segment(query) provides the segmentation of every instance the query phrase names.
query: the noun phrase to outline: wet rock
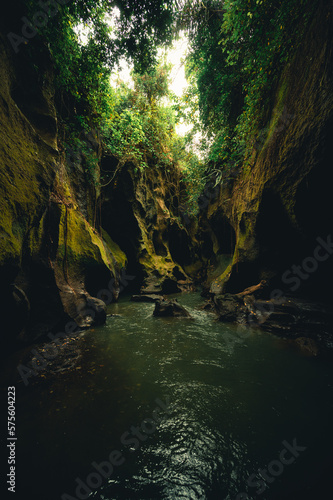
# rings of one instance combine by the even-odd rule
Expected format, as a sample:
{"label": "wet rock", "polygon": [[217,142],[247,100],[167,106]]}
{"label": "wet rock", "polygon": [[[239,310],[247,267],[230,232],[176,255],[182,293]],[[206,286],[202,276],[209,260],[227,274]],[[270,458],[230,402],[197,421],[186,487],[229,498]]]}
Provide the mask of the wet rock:
{"label": "wet rock", "polygon": [[156,302],[159,300],[161,300],[161,296],[156,294],[146,294],[142,295],[134,295],[131,297],[131,301],[138,302]]}
{"label": "wet rock", "polygon": [[209,312],[213,312],[215,311],[214,304],[213,302],[209,300],[210,301],[206,301],[204,305],[198,308],[201,310],[207,311]]}
{"label": "wet rock", "polygon": [[[76,367],[82,357],[82,336],[77,333],[74,335],[67,336],[63,338],[59,337],[56,341],[45,343],[39,345],[29,353],[26,359],[21,361],[32,370],[36,372],[36,376],[40,376],[44,378],[48,373],[53,374],[65,372],[72,369],[80,369]],[[30,358],[32,352],[33,352],[33,356]]]}
{"label": "wet rock", "polygon": [[184,291],[193,291],[195,288],[191,279],[183,279],[177,280],[177,278],[173,276],[164,276],[151,274],[145,279],[140,291],[141,295],[169,294],[178,293]]}
{"label": "wet rock", "polygon": [[197,288],[196,287],[192,280],[188,280],[190,279],[186,280],[178,280],[177,283],[178,288],[183,292],[191,292],[196,291]]}
{"label": "wet rock", "polygon": [[77,307],[77,315],[74,319],[78,325],[82,328],[88,328],[92,326],[97,326],[105,324],[107,315],[106,312],[107,309],[105,303],[101,300],[97,298],[85,295],[82,295]]}
{"label": "wet rock", "polygon": [[330,333],[333,325],[333,313],[329,305],[316,303],[309,300],[297,298],[286,298],[278,300],[264,300],[256,299],[255,294],[262,288],[252,287],[247,290],[255,293],[235,294],[225,294],[215,295],[212,300],[215,309],[221,321],[230,322],[244,322],[253,327],[257,327],[269,332],[297,343],[302,350],[314,355],[322,350],[329,351],[333,349],[333,344]]}
{"label": "wet rock", "polygon": [[178,303],[176,299],[171,300],[161,299],[155,303],[155,308],[153,314],[154,316],[165,317],[184,317],[191,318],[191,316],[187,310],[182,306]]}
{"label": "wet rock", "polygon": [[310,300],[295,298],[287,298],[283,302],[274,300],[266,301],[254,300],[251,304],[247,304],[247,308],[252,310],[252,326],[255,324],[262,329],[279,336],[289,339],[294,342],[305,352],[315,355],[324,350],[330,352],[333,348],[333,344],[331,340],[331,334],[333,323],[333,313],[329,305],[314,302]]}
{"label": "wet rock", "polygon": [[296,345],[300,348],[303,353],[308,355],[317,356],[319,352],[319,349],[317,344],[313,339],[302,337],[300,337],[295,340]]}
{"label": "wet rock", "polygon": [[156,276],[152,275],[148,276],[150,277],[145,278],[143,285],[141,288],[140,293],[143,295],[149,295],[162,294],[162,291],[161,282]]}
{"label": "wet rock", "polygon": [[219,316],[220,321],[231,322],[235,322],[242,318],[246,310],[243,300],[239,298],[235,295],[229,294],[224,294],[220,295],[216,295],[213,299],[215,307]]}
{"label": "wet rock", "polygon": [[93,297],[90,297],[87,301],[87,306],[92,309],[93,313],[92,316],[93,322],[92,324],[98,326],[96,325],[101,325],[105,324],[106,320],[106,307],[105,303],[101,300],[97,298]]}
{"label": "wet rock", "polygon": [[273,312],[268,314],[265,316],[264,314],[260,316],[258,323],[262,327],[267,330],[277,333],[281,333],[285,332],[286,333],[292,330],[292,329],[296,324],[296,317],[286,312]]}

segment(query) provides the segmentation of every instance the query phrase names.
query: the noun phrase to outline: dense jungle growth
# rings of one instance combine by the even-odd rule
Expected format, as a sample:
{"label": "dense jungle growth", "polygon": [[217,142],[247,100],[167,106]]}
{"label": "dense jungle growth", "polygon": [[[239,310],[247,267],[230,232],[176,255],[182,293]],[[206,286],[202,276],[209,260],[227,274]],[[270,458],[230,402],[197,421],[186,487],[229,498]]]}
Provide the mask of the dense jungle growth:
{"label": "dense jungle growth", "polygon": [[[148,157],[158,162],[172,163],[181,167],[192,211],[207,181],[221,182],[223,178],[236,175],[240,168],[250,168],[255,160],[253,150],[259,150],[263,146],[272,130],[272,124],[266,123],[272,112],[272,99],[283,69],[301,42],[319,2],[284,0],[270,2],[265,0],[211,1],[154,1],[130,2],[100,0],[60,2],[59,11],[46,26],[38,29],[39,35],[49,47],[56,69],[57,104],[63,129],[64,146],[70,141],[72,150],[77,148],[87,156],[87,169],[94,180],[94,157],[80,140],[80,133],[91,128],[100,134],[105,148],[118,159],[117,169],[127,161],[134,161],[138,168],[146,168]],[[179,36],[188,36],[189,45],[185,63],[189,86],[179,99],[168,90],[168,76],[170,69],[159,59],[158,48],[168,46]],[[125,83],[116,88],[110,84],[110,76],[124,56],[133,66],[134,89],[127,88]],[[175,135],[175,124],[183,119],[192,127],[185,138]],[[12,40],[17,48],[21,48],[32,55],[36,46],[21,47],[25,42]],[[193,145],[193,137],[200,132],[200,153]],[[284,108],[282,118],[286,124],[291,116],[288,110]],[[35,1],[26,1],[32,15],[35,11]],[[101,182],[112,182],[106,176]]]}
{"label": "dense jungle growth", "polygon": [[172,499],[225,500],[261,497],[267,500],[311,500],[330,497],[332,468],[333,250],[332,185],[333,131],[333,2],[326,0],[8,0],[0,15],[0,392],[9,404],[8,431],[13,433],[17,403],[17,439],[9,434],[8,456],[14,461],[16,443],[18,464],[3,475],[19,499],[51,500],[100,499],[125,500]]}
{"label": "dense jungle growth", "polygon": [[[24,338],[27,330],[37,337],[68,315],[82,328],[94,322],[83,308],[91,303],[99,307],[100,323],[105,319],[105,299],[116,300],[122,288],[121,274],[125,269],[137,277],[133,287],[142,292],[170,293],[201,286],[203,294],[210,298],[260,285],[266,298],[281,278],[289,267],[308,256],[318,235],[325,239],[330,229],[329,182],[324,182],[331,156],[332,106],[331,79],[332,6],[322,0],[144,0],[136,2],[119,0],[41,0],[37,3],[31,0],[12,0],[1,23],[1,160],[0,207],[1,212],[0,289],[6,307],[14,310],[23,301],[24,317],[15,330]],[[325,279],[331,269],[330,261],[302,282],[301,294],[326,297],[329,289]],[[183,61],[187,83],[182,93],[175,93],[172,78],[174,68],[167,55],[182,43],[186,45]],[[46,301],[53,312],[37,323]],[[121,79],[121,68],[127,63],[131,77]]]}

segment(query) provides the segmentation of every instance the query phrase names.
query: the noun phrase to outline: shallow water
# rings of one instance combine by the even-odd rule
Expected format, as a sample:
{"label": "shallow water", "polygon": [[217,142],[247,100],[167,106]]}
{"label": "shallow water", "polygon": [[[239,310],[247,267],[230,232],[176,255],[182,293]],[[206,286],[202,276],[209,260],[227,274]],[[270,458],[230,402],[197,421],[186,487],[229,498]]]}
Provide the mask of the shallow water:
{"label": "shallow water", "polygon": [[[17,379],[17,451],[19,463],[17,470],[18,498],[33,498],[37,500],[88,498],[99,500],[216,499],[220,500],[265,499],[319,499],[330,486],[332,447],[333,365],[326,360],[305,356],[284,341],[269,334],[217,322],[214,316],[197,308],[203,303],[198,293],[177,295],[178,300],[190,311],[194,319],[156,318],[152,316],[154,304],[134,303],[125,298],[110,307],[110,313],[120,315],[108,317],[107,325],[88,332],[71,342],[79,354],[66,370],[46,369],[30,379],[27,387]],[[112,455],[116,464],[108,478],[102,478],[92,464],[109,461],[110,453],[116,449],[120,453]],[[292,463],[281,465],[280,452],[294,441],[305,450],[283,455]],[[266,483],[259,475],[247,484],[248,477],[268,467]],[[10,374],[18,359],[17,354],[7,364],[5,370]],[[76,477],[86,484],[89,478],[90,487],[77,490]]]}

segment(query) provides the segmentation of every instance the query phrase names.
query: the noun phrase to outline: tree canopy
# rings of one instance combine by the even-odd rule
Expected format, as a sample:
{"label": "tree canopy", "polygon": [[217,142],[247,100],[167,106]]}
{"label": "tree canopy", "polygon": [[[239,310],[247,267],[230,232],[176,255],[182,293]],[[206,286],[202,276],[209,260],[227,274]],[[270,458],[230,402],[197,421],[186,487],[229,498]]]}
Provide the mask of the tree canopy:
{"label": "tree canopy", "polygon": [[[219,180],[226,173],[234,173],[247,162],[249,152],[264,142],[267,134],[267,120],[270,115],[273,96],[282,70],[300,42],[319,0],[137,0],[73,0],[62,4],[53,20],[37,30],[48,45],[56,67],[58,104],[64,123],[80,130],[94,126],[103,132],[106,146],[122,163],[130,158],[143,168],[150,161],[158,162],[181,161],[189,181],[195,179],[199,190],[212,173]],[[168,88],[168,67],[160,64],[157,55],[159,46],[168,46],[179,33],[184,32],[190,42],[186,62],[186,71],[189,85],[181,99],[174,103]],[[110,84],[110,73],[124,56],[132,62],[134,70],[134,90],[123,85],[116,91]],[[182,118],[194,126],[186,140],[175,137],[175,123]],[[193,161],[194,155],[191,151],[191,141],[198,130],[201,135],[201,155],[206,162]],[[35,1],[25,0],[32,14],[35,10]],[[79,38],[80,30],[86,33],[84,42]],[[168,105],[162,105],[162,97],[170,99]]]}

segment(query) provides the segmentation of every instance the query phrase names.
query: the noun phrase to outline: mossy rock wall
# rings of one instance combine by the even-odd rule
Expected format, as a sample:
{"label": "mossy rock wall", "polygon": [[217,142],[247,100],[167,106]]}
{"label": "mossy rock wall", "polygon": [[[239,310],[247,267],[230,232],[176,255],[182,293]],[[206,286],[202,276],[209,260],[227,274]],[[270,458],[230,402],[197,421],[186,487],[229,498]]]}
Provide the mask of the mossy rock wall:
{"label": "mossy rock wall", "polygon": [[23,243],[28,231],[37,223],[41,216],[49,198],[55,174],[58,157],[57,151],[44,142],[18,106],[12,96],[12,90],[16,87],[17,83],[14,67],[9,49],[5,49],[4,41],[1,37],[0,42],[0,173],[0,263],[2,267],[10,264],[14,267],[20,267]]}
{"label": "mossy rock wall", "polygon": [[[302,264],[302,259],[313,255],[317,236],[324,238],[333,233],[331,179],[333,148],[333,15],[331,2],[321,2],[308,32],[291,60],[284,69],[275,98],[275,103],[271,119],[267,126],[267,136],[265,142],[248,156],[252,158],[251,164],[243,168],[242,173],[230,188],[225,191],[221,197],[213,202],[206,215],[208,226],[216,215],[228,220],[236,235],[236,242],[231,264],[217,277],[210,280],[212,292],[219,293],[223,291],[236,293],[266,278],[281,287],[281,275],[293,264]],[[328,262],[302,286],[300,292],[325,295],[331,289],[327,278],[332,272],[332,264]]]}
{"label": "mossy rock wall", "polygon": [[141,170],[134,165],[130,163],[124,165],[112,184],[105,189],[103,201],[102,218],[103,224],[108,233],[119,245],[129,258],[129,273],[136,277],[134,284],[143,284],[142,290],[157,293],[170,293],[179,291],[190,285],[189,266],[199,260],[192,240],[187,230],[182,224],[178,214],[180,173],[175,166],[156,165],[152,160],[148,168]]}
{"label": "mossy rock wall", "polygon": [[[52,65],[47,49],[36,39],[38,59],[30,59],[28,52],[16,55],[9,45],[4,33],[0,37],[0,266],[0,305],[3,322],[3,339],[9,343],[18,338],[29,341],[51,330],[56,330],[72,317],[81,326],[89,325],[83,311],[102,288],[107,288],[112,281],[111,293],[115,299],[119,292],[119,276],[126,265],[126,256],[102,229],[96,222],[96,207],[99,194],[91,181],[86,177],[82,157],[75,163],[68,164],[59,138],[53,86],[54,77]],[[13,318],[18,310],[17,304],[18,288],[13,299],[13,284],[24,292],[30,304],[29,315],[16,327]],[[101,153],[100,144],[95,136],[91,138],[88,133],[87,140],[93,142],[97,158]],[[35,64],[39,64],[39,70],[35,70]]]}

